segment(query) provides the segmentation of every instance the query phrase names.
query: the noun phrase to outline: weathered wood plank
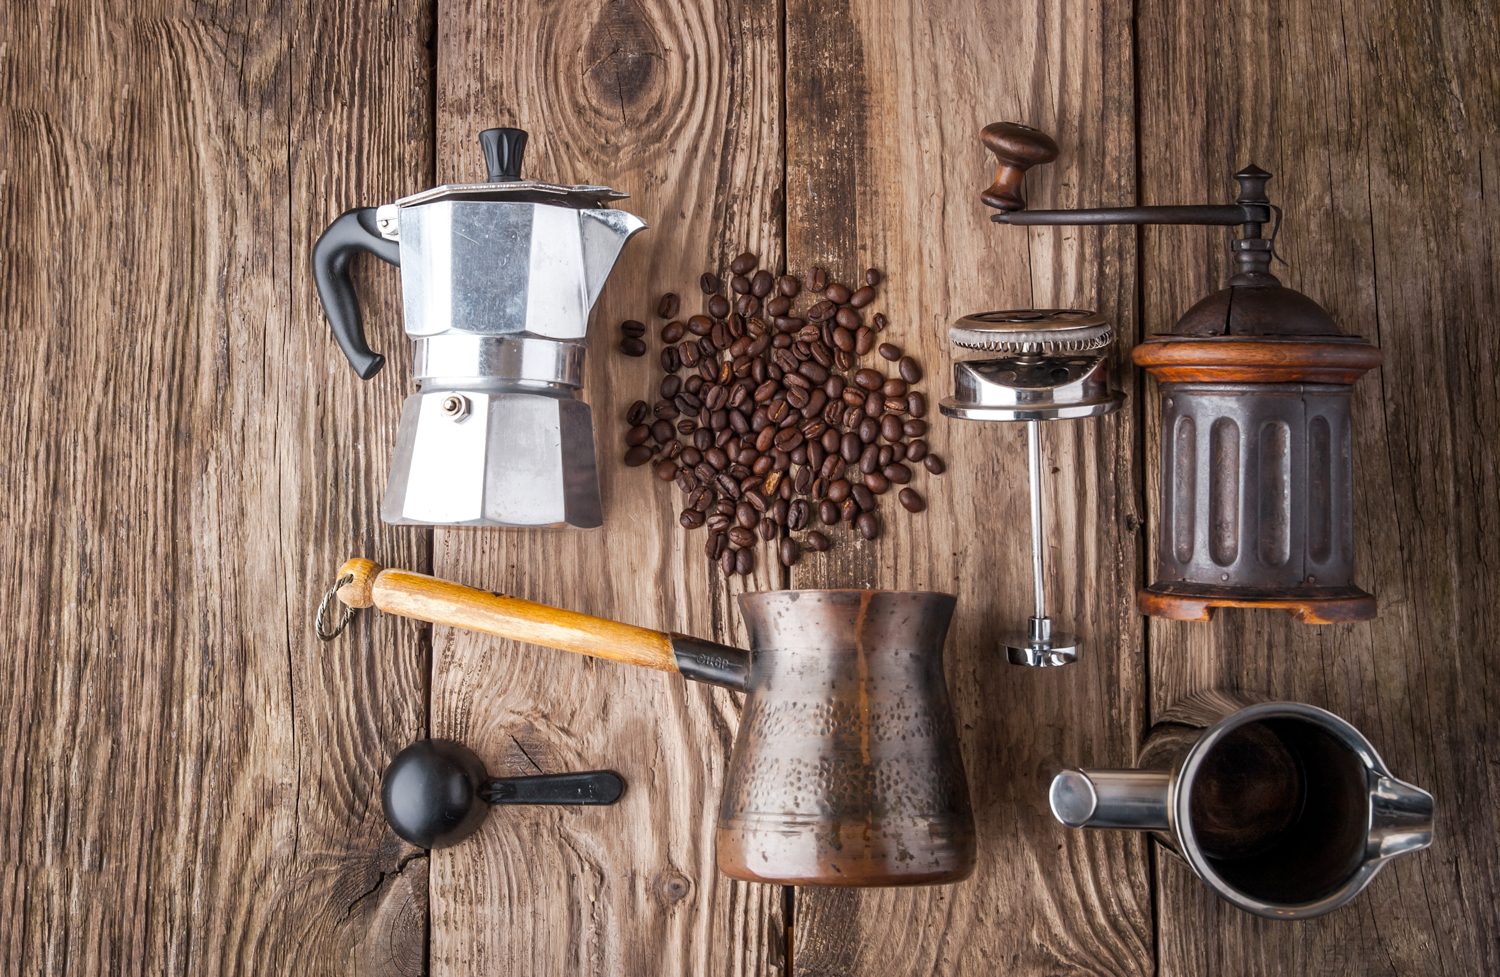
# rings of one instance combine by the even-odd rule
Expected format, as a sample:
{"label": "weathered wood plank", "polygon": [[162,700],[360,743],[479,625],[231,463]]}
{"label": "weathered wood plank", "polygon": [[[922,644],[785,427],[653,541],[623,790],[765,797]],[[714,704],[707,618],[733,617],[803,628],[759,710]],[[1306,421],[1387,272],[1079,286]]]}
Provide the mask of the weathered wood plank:
{"label": "weathered wood plank", "polygon": [[[1434,849],[1394,863],[1353,905],[1302,925],[1262,921],[1221,904],[1175,859],[1157,858],[1162,974],[1470,974],[1500,970],[1494,851],[1497,787],[1491,771],[1500,752],[1494,713],[1497,633],[1493,609],[1500,594],[1500,498],[1497,494],[1500,342],[1491,324],[1500,278],[1494,257],[1497,106],[1495,15],[1482,4],[1441,2],[1423,7],[1369,0],[1342,5],[1284,2],[1232,8],[1149,0],[1140,6],[1142,195],[1146,203],[1228,199],[1234,188],[1227,175],[1251,160],[1276,174],[1270,192],[1288,215],[1276,246],[1290,264],[1274,272],[1323,304],[1344,329],[1382,346],[1387,364],[1354,388],[1356,581],[1378,596],[1379,618],[1357,625],[1307,627],[1277,612],[1221,611],[1210,625],[1151,622],[1152,710],[1156,716],[1191,695],[1214,689],[1313,702],[1348,718],[1371,738],[1395,772],[1434,792],[1438,815]],[[1161,331],[1204,292],[1221,287],[1226,265],[1222,230],[1147,230],[1142,263],[1146,331]]]}
{"label": "weathered wood plank", "polygon": [[[955,886],[879,891],[797,889],[794,964],[797,974],[831,974],[1152,972],[1153,936],[1145,844],[1138,839],[1066,831],[1046,811],[1046,778],[1058,763],[1128,764],[1145,721],[1142,627],[1133,610],[1140,512],[1132,373],[1121,367],[1131,405],[1102,422],[1059,422],[1044,429],[1050,590],[1059,627],[1081,631],[1089,642],[1081,664],[1035,672],[1008,665],[996,648],[999,633],[1024,626],[1032,605],[1024,428],[933,420],[932,445],[950,463],[947,475],[924,480],[930,510],[914,518],[886,501],[884,536],[874,544],[857,543],[845,529],[827,558],[806,560],[792,571],[793,586],[872,586],[947,590],[961,595],[949,645],[948,670],[978,822],[980,865],[973,879]],[[992,225],[978,195],[994,176],[993,160],[977,141],[983,124],[1013,118],[1052,131],[1063,148],[1063,161],[1036,173],[1031,195],[1036,207],[1130,200],[1135,192],[1129,11],[1079,4],[1037,6],[850,3],[789,3],[787,15],[788,256],[794,270],[822,263],[845,281],[870,264],[887,272],[881,303],[893,323],[885,336],[923,361],[933,402],[952,389],[947,326],[960,315],[992,308],[1072,306],[1102,309],[1115,318],[1127,347],[1135,335],[1134,236],[1129,231],[1025,231]]]}
{"label": "weathered wood plank", "polygon": [[[120,8],[67,4],[6,6],[0,60],[3,223],[0,371],[7,378],[0,553],[10,585],[0,590],[0,615],[11,650],[0,687],[0,821],[4,834],[0,959],[8,972],[62,974],[400,971],[420,967],[422,924],[391,898],[423,865],[407,866],[380,817],[377,780],[386,755],[424,723],[423,656],[417,642],[383,621],[359,625],[355,642],[323,647],[309,624],[328,573],[352,547],[418,566],[428,557],[421,535],[382,528],[369,501],[384,472],[400,371],[363,386],[341,362],[318,312],[306,260],[312,239],[349,199],[384,194],[424,177],[430,132],[420,3],[328,13],[319,6],[213,8],[167,3]],[[369,293],[376,318],[396,318],[393,281]]]}
{"label": "weathered wood plank", "polygon": [[[620,462],[624,410],[637,398],[656,399],[659,320],[649,315],[661,290],[678,291],[692,312],[702,300],[695,283],[707,264],[743,244],[779,261],[780,172],[778,8],[755,0],[719,8],[679,2],[519,4],[450,0],[439,11],[438,174],[444,180],[482,173],[474,134],[491,125],[517,125],[531,132],[524,173],[564,183],[603,182],[633,194],[622,206],[652,226],[628,245],[594,312],[585,397],[593,406],[607,524],[592,532],[438,530],[433,561],[440,576],[625,622],[742,642],[733,593],[775,585],[780,574],[762,564],[751,581],[725,582],[705,565],[702,532],[688,535],[676,525],[678,490]],[[607,767],[620,771],[629,786],[619,806],[605,809],[542,809],[496,813],[473,840],[432,858],[433,973],[583,974],[778,973],[785,959],[781,888],[728,882],[714,868],[714,818],[738,714],[737,697],[662,674],[439,628],[434,636],[433,729],[471,745],[496,774]],[[633,361],[615,351],[624,317],[649,322],[649,356]]]}

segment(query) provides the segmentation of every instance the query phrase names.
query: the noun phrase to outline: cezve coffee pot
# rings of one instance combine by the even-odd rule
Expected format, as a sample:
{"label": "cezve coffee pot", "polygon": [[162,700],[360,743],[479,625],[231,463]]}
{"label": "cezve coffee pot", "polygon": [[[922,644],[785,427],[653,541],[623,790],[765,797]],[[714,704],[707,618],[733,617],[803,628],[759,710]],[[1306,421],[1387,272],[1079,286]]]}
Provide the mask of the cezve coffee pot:
{"label": "cezve coffee pot", "polygon": [[603,186],[563,186],[519,179],[527,133],[518,129],[488,129],[479,135],[489,174],[488,183],[443,185],[380,207],[349,210],[329,225],[313,251],[315,277],[326,314],[342,350],[361,378],[373,378],[385,361],[367,345],[347,263],[360,250],[401,267],[405,330],[414,343],[414,380],[420,389],[405,401],[381,515],[387,523],[480,526],[599,526],[602,516],[590,407],[580,399],[588,314],[627,240],[646,226],[639,218],[607,206],[627,195]]}
{"label": "cezve coffee pot", "polygon": [[[343,564],[335,593],[349,608],[374,606],[386,612],[656,669],[747,693],[720,806],[717,830],[717,861],[722,872],[743,880],[797,885],[888,886],[952,882],[968,877],[975,865],[975,833],[969,795],[944,676],[942,648],[956,599],[941,593],[845,590],[769,592],[739,596],[753,651],[628,625],[479,590],[355,558]],[[415,808],[423,813],[441,806],[424,802]]]}

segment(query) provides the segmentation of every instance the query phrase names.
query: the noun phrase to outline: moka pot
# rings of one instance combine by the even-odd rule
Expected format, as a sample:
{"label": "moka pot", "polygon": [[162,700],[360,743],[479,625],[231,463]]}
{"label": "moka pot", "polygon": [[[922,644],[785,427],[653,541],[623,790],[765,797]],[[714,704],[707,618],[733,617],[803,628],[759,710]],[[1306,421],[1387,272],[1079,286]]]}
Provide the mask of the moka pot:
{"label": "moka pot", "polygon": [[603,186],[562,186],[519,179],[527,133],[518,129],[489,129],[480,134],[490,182],[439,186],[380,207],[348,210],[326,229],[312,255],[320,298],[339,346],[362,379],[374,377],[385,361],[368,346],[347,264],[354,253],[363,250],[401,268],[405,330],[414,343],[414,392],[404,403],[381,516],[389,524],[592,528],[603,523],[590,407],[580,399],[588,315],[627,240],[646,226],[639,218],[607,205],[628,195]]}

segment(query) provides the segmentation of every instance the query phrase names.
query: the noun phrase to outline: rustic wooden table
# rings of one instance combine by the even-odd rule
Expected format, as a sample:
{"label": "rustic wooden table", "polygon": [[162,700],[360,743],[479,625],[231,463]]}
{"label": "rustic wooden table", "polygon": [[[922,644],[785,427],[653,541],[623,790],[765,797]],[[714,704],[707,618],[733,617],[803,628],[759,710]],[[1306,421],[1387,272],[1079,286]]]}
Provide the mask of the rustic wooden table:
{"label": "rustic wooden table", "polygon": [[[1475,974],[1500,972],[1496,826],[1500,675],[1500,333],[1492,322],[1500,290],[1500,56],[1494,7],[1468,0],[1269,0],[1265,4],[742,0],[718,7],[667,0],[422,0],[100,4],[62,0],[0,9],[3,455],[0,459],[5,667],[0,689],[0,961],[8,973],[713,974]],[[977,130],[1012,117],[1054,133],[1064,158],[1035,175],[1036,206],[1226,200],[1232,171],[1251,160],[1275,172],[1286,280],[1385,351],[1385,366],[1355,387],[1357,579],[1380,598],[1375,622],[1310,628],[1276,613],[1227,611],[1205,626],[1142,620],[1132,595],[1153,574],[1155,390],[1119,355],[1127,409],[1100,422],[1048,426],[1050,576],[1058,621],[1088,636],[1087,657],[1067,670],[1017,670],[996,657],[996,634],[1025,620],[1029,589],[1022,430],[936,422],[933,447],[950,462],[922,517],[889,519],[886,535],[745,580],[721,578],[676,523],[671,488],[617,461],[621,411],[653,384],[651,364],[612,353],[614,325],[747,246],[791,270],[884,268],[892,336],[925,361],[935,392],[947,389],[947,323],[984,307],[1085,306],[1108,312],[1128,345],[1162,328],[1225,276],[1222,229],[1016,229],[991,226],[977,196],[991,175]],[[979,828],[981,866],[968,883],[903,891],[791,890],[730,882],[714,871],[713,817],[738,710],[734,695],[627,668],[367,614],[333,645],[314,640],[311,616],[335,566],[350,554],[651,626],[743,641],[733,598],[744,589],[833,586],[940,588],[962,595],[947,658]],[[597,414],[607,527],[587,533],[393,529],[377,519],[398,407],[410,384],[395,274],[362,266],[368,321],[391,364],[371,383],[358,382],[332,343],[310,279],[311,242],[337,212],[482,173],[474,133],[500,123],[529,128],[528,174],[621,187],[652,230],[632,243],[597,307],[587,395]],[[1394,865],[1348,908],[1306,924],[1272,923],[1231,910],[1142,837],[1063,830],[1046,813],[1044,779],[1057,762],[1128,766],[1146,730],[1209,694],[1299,698],[1337,711],[1368,733],[1396,772],[1433,791],[1439,810],[1434,848]],[[399,842],[380,818],[379,773],[397,749],[426,734],[463,739],[499,774],[615,766],[631,785],[616,809],[505,811],[462,847],[430,855]]]}

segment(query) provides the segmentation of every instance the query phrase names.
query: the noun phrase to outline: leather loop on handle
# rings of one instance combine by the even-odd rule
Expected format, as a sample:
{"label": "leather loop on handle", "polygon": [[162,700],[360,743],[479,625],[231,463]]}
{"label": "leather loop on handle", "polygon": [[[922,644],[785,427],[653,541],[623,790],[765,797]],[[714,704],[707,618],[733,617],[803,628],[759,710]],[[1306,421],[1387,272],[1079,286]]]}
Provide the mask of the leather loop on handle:
{"label": "leather loop on handle", "polygon": [[346,562],[339,574],[353,573],[355,580],[338,591],[338,598],[353,607],[374,606],[386,612],[430,622],[484,632],[519,641],[670,672],[679,672],[669,634],[470,588],[425,575],[394,569],[379,569],[372,561],[355,559]]}
{"label": "leather loop on handle", "polygon": [[1022,211],[1027,205],[1024,194],[1024,174],[1031,166],[1056,160],[1058,153],[1058,146],[1045,132],[1012,122],[1000,122],[988,125],[981,131],[981,142],[996,156],[999,166],[994,183],[980,195],[984,203],[1003,212]]}

